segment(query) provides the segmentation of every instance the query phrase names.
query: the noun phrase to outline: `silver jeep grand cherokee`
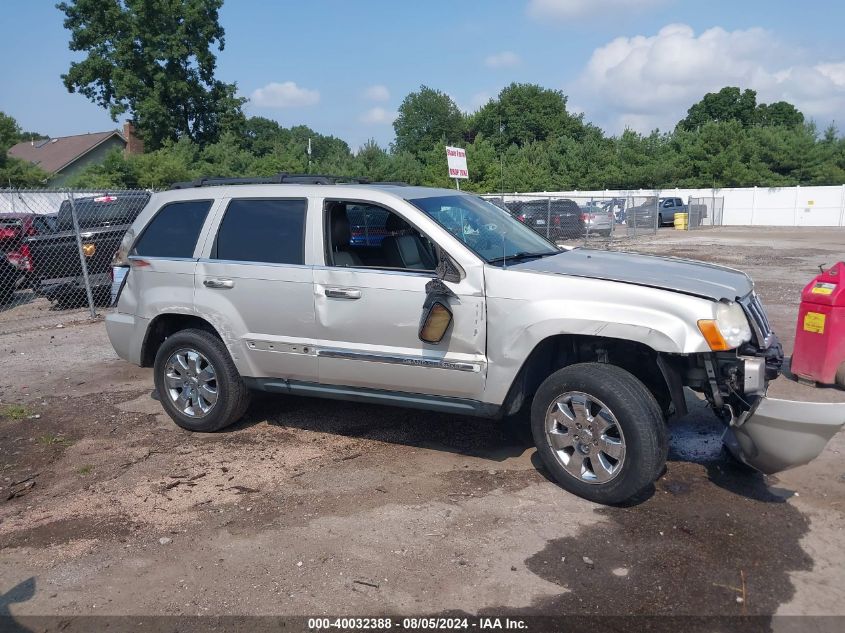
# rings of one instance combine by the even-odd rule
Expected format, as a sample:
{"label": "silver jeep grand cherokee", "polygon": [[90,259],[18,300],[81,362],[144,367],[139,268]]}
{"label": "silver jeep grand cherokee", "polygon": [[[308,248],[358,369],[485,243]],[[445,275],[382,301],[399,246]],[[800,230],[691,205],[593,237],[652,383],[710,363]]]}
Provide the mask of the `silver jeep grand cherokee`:
{"label": "silver jeep grand cherokee", "polygon": [[737,270],[678,259],[580,249],[560,250],[491,203],[464,192],[389,184],[339,183],[326,177],[280,176],[266,179],[206,180],[180,184],[154,195],[126,235],[115,263],[127,269],[114,312],[107,317],[108,335],[119,356],[135,364],[154,367],[155,393],[178,426],[195,431],[216,431],[239,420],[248,407],[251,390],[362,401],[497,418],[527,416],[539,454],[562,488],[602,504],[622,502],[649,486],[663,469],[667,453],[667,420],[686,414],[684,386],[704,394],[727,428],[725,442],[738,458],[767,474],[811,461],[845,421],[845,405],[777,401],[766,398],[767,383],[778,376],[783,353],[748,277]]}

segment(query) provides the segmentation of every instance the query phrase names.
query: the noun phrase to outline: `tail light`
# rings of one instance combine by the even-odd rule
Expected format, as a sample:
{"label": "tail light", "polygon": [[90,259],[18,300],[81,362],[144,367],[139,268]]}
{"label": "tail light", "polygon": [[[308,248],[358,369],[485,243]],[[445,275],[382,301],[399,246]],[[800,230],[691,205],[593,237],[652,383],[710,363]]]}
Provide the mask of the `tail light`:
{"label": "tail light", "polygon": [[27,272],[32,272],[33,268],[33,264],[32,260],[30,247],[26,244],[22,244],[19,249],[20,257],[18,264],[18,269]]}
{"label": "tail light", "polygon": [[99,203],[108,203],[115,202],[118,198],[116,196],[108,195],[103,196],[95,197],[92,202]]}
{"label": "tail light", "polygon": [[17,237],[19,233],[16,228],[0,228],[0,239],[11,239]]}
{"label": "tail light", "polygon": [[32,272],[33,268],[30,247],[25,244],[15,251],[11,251],[6,254],[6,258],[8,262],[19,270],[27,273]]}
{"label": "tail light", "polygon": [[135,241],[135,231],[131,226],[124,235],[120,245],[113,258],[112,263],[113,266],[129,266],[129,253]]}
{"label": "tail light", "polygon": [[561,221],[560,216],[555,215],[553,218],[552,224],[555,226],[560,226]]}
{"label": "tail light", "polygon": [[526,215],[524,214],[520,214],[516,216],[519,221],[525,223],[526,219]]}
{"label": "tail light", "polygon": [[591,218],[590,214],[586,213],[582,213],[581,216],[580,215],[582,221],[589,221]]}

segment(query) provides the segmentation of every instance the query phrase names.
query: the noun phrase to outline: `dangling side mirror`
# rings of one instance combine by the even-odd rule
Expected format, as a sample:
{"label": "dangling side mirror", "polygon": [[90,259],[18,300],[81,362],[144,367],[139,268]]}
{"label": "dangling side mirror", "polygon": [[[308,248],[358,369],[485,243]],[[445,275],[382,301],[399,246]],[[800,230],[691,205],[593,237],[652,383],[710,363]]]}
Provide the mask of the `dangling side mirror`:
{"label": "dangling side mirror", "polygon": [[426,300],[423,306],[423,312],[419,330],[419,337],[424,343],[437,344],[441,342],[452,323],[453,315],[448,305],[448,298],[455,295],[440,279],[433,279],[426,284]]}

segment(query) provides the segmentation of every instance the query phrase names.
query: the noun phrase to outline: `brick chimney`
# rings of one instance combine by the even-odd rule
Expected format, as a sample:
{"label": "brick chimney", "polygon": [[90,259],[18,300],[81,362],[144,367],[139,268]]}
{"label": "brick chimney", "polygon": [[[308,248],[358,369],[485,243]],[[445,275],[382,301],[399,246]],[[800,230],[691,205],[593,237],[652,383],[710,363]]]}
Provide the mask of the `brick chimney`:
{"label": "brick chimney", "polygon": [[125,121],[123,129],[123,135],[127,143],[124,150],[125,156],[140,154],[144,154],[144,142],[136,135],[136,131],[134,125],[131,121]]}

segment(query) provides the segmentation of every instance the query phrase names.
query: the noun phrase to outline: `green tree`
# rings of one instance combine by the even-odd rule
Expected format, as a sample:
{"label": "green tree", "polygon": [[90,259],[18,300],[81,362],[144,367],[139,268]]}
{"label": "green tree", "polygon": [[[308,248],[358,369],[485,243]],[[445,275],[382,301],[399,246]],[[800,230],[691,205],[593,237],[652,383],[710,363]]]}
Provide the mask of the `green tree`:
{"label": "green tree", "polygon": [[793,127],[800,125],[804,123],[804,115],[793,105],[784,101],[780,101],[770,104],[762,104],[758,105],[755,115],[755,120],[758,125],[766,127],[776,126]]}
{"label": "green tree", "polygon": [[501,91],[496,99],[488,102],[471,119],[471,133],[481,133],[500,149],[512,144],[523,145],[536,141],[543,141],[555,137],[566,136],[581,138],[584,134],[584,127],[581,117],[570,114],[566,109],[567,97],[560,91],[543,88],[539,85],[512,83]]}
{"label": "green tree", "polygon": [[12,117],[0,111],[0,148],[5,156],[6,151],[21,140],[21,130],[16,120]]}
{"label": "green tree", "polygon": [[397,152],[407,151],[419,156],[429,151],[438,143],[456,144],[462,141],[465,127],[464,116],[454,102],[447,94],[424,85],[417,91],[407,95],[398,109],[399,114],[393,124],[396,137],[394,147]]}
{"label": "green tree", "polygon": [[61,77],[69,92],[79,92],[108,111],[114,121],[126,113],[131,117],[149,149],[159,148],[168,140],[174,141],[184,137],[201,144],[214,142],[225,129],[237,129],[243,122],[241,107],[245,100],[236,95],[236,86],[215,79],[216,58],[211,47],[224,48],[224,29],[219,25],[218,12],[224,0],[69,0],[56,5],[65,15],[64,25],[71,33],[70,50],[88,53],[83,60],[71,63],[68,72]]}
{"label": "green tree", "polygon": [[685,130],[695,130],[710,122],[738,121],[742,127],[749,127],[754,123],[757,104],[755,91],[748,89],[742,91],[737,87],[726,87],[715,93],[707,93],[702,100],[691,106],[685,118],[679,122],[678,126]]}
{"label": "green tree", "polygon": [[7,152],[14,145],[22,141],[39,139],[44,137],[37,133],[23,132],[15,118],[0,111],[0,188],[9,187],[32,187],[42,185],[47,181],[48,174],[38,167],[28,162],[8,156]]}

